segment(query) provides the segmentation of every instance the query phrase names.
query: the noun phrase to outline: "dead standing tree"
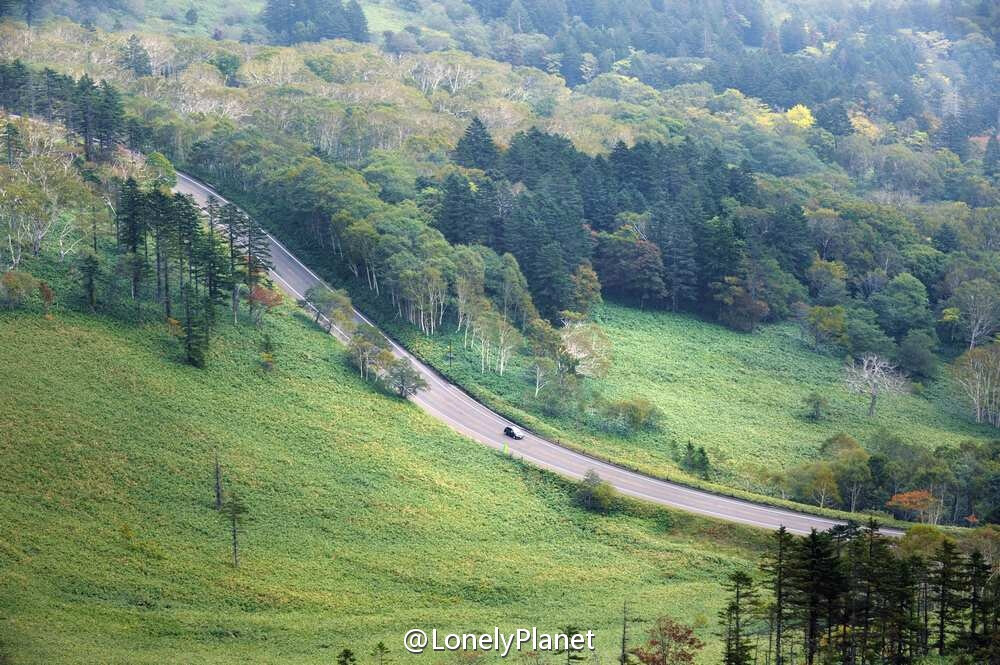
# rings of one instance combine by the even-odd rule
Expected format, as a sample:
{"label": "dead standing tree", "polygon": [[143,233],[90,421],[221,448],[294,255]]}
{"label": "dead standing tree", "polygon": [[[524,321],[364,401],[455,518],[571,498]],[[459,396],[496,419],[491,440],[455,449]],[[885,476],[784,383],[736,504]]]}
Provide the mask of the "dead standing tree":
{"label": "dead standing tree", "polygon": [[873,417],[876,413],[878,398],[884,394],[897,394],[904,391],[906,384],[905,379],[889,361],[876,354],[867,353],[847,367],[845,380],[848,390],[854,393],[867,396],[869,400],[868,417]]}
{"label": "dead standing tree", "polygon": [[215,506],[215,510],[221,510],[223,506],[222,481],[221,467],[219,460],[218,454],[216,451],[214,461],[214,484]]}
{"label": "dead standing tree", "polygon": [[228,523],[231,531],[231,540],[233,564],[234,568],[239,568],[239,547],[238,540],[239,528],[248,509],[236,492],[231,492],[228,501],[224,504],[223,517]]}

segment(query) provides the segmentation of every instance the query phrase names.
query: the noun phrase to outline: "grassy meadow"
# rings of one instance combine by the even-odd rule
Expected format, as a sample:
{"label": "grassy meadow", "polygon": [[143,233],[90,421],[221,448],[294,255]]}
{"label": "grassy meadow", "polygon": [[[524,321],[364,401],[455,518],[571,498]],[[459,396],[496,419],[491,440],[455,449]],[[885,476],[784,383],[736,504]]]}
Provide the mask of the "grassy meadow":
{"label": "grassy meadow", "polygon": [[[743,489],[755,489],[763,472],[786,468],[816,457],[823,440],[844,431],[864,443],[883,429],[921,446],[956,445],[966,439],[996,436],[989,428],[975,425],[945,377],[926,384],[919,391],[882,398],[876,417],[867,417],[867,398],[849,393],[843,385],[843,359],[817,353],[801,340],[794,324],[768,326],[754,335],[741,334],[693,317],[605,304],[594,315],[612,342],[613,352],[609,377],[594,383],[606,399],[642,396],[659,407],[663,415],[660,429],[621,437],[590,426],[578,413],[558,418],[541,412],[539,403],[531,397],[524,358],[518,358],[504,377],[480,373],[478,354],[462,349],[461,335],[430,340],[396,325],[392,331],[481,398],[549,434],[606,458],[662,476],[680,476],[675,462],[687,442],[705,447],[718,474],[714,480]],[[808,419],[803,399],[816,391],[830,401],[828,416],[818,423]],[[448,360],[449,342],[453,357]]]}
{"label": "grassy meadow", "polygon": [[[261,332],[223,325],[203,371],[182,365],[177,341],[159,323],[129,324],[76,313],[0,312],[0,663],[54,663],[273,662],[330,663],[342,648],[351,647],[365,664],[374,643],[385,641],[395,662],[418,662],[401,649],[402,632],[414,626],[459,630],[530,626],[555,628],[569,623],[596,629],[602,659],[611,660],[617,647],[621,602],[627,598],[645,619],[668,613],[697,626],[700,638],[710,643],[701,662],[717,660],[716,613],[721,603],[720,581],[728,572],[753,566],[764,534],[636,504],[617,515],[599,516],[574,508],[567,483],[461,438],[408,403],[377,393],[347,366],[342,348],[294,310],[282,309],[265,324],[276,345],[276,368],[268,373],[260,367]],[[219,453],[226,491],[236,490],[250,508],[241,535],[242,566],[231,567],[228,529],[213,505],[213,457]]]}

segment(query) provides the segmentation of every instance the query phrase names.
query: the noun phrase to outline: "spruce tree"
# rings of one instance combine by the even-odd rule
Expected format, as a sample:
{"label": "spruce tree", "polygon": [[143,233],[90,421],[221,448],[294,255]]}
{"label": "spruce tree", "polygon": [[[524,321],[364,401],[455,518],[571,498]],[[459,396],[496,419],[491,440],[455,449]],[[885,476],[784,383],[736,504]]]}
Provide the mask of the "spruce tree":
{"label": "spruce tree", "polygon": [[480,208],[470,182],[463,176],[457,173],[452,173],[446,179],[443,185],[443,198],[434,224],[448,241],[454,244],[485,244],[488,240],[486,227],[479,223],[482,219]]}
{"label": "spruce tree", "polygon": [[141,282],[148,268],[145,252],[140,252],[140,248],[144,248],[147,231],[147,223],[145,217],[146,196],[140,190],[137,181],[130,176],[125,182],[120,195],[116,216],[117,237],[119,249],[127,258],[130,270],[131,292],[133,301],[139,297]]}
{"label": "spruce tree", "polygon": [[583,204],[575,178],[567,167],[560,165],[542,177],[537,185],[534,201],[539,218],[547,236],[558,242],[565,265],[572,268],[591,257],[593,240],[589,229],[585,226],[583,216]]}
{"label": "spruce tree", "polygon": [[765,576],[765,584],[773,599],[772,621],[775,652],[775,665],[786,665],[784,642],[785,634],[789,627],[791,607],[789,600],[791,592],[791,561],[793,554],[794,538],[783,525],[774,535],[772,542],[767,553],[762,560],[761,569]]}
{"label": "spruce tree", "polygon": [[984,157],[983,166],[984,173],[990,177],[1000,177],[1000,140],[998,140],[996,132],[991,132],[989,141],[988,141]]}
{"label": "spruce tree", "polygon": [[807,665],[813,665],[824,641],[824,634],[833,630],[830,622],[831,610],[835,605],[842,588],[842,579],[840,565],[829,533],[821,533],[814,530],[793,547],[789,574],[789,604],[804,635],[804,646]]}
{"label": "spruce tree", "polygon": [[475,168],[487,171],[497,168],[499,157],[499,151],[487,129],[478,117],[474,117],[457,145],[452,158],[457,164],[470,168]]}
{"label": "spruce tree", "polygon": [[4,149],[7,164],[9,168],[13,168],[23,151],[23,146],[20,132],[16,125],[12,122],[7,122],[4,129]]}
{"label": "spruce tree", "polygon": [[176,228],[173,222],[172,205],[172,197],[168,195],[159,189],[154,189],[146,197],[147,223],[154,240],[155,267],[156,281],[156,300],[163,303],[165,317],[172,317],[171,263],[175,254],[175,234]]}
{"label": "spruce tree", "polygon": [[121,51],[120,64],[130,70],[138,77],[149,76],[153,73],[149,54],[143,46],[138,36],[133,33],[128,39]]}
{"label": "spruce tree", "polygon": [[547,318],[552,319],[561,311],[569,308],[572,296],[572,286],[566,264],[562,257],[559,244],[553,241],[547,243],[541,247],[535,259],[531,271],[533,278],[529,278],[529,284],[533,284],[535,301],[538,308]]}
{"label": "spruce tree", "polygon": [[95,311],[97,304],[97,284],[102,272],[100,257],[91,251],[88,250],[81,253],[76,266],[80,278],[86,304],[91,311]]}
{"label": "spruce tree", "polygon": [[99,99],[98,90],[92,79],[88,75],[84,74],[77,83],[74,93],[74,127],[81,137],[83,141],[85,160],[94,162],[94,145],[97,134],[97,123]]}
{"label": "spruce tree", "polygon": [[102,160],[106,160],[110,158],[125,127],[124,114],[120,95],[116,88],[105,81],[101,82],[98,93],[97,105],[95,111],[95,133],[99,148],[99,155]]}
{"label": "spruce tree", "polygon": [[698,266],[696,260],[696,246],[690,226],[682,222],[669,224],[661,231],[662,235],[661,248],[666,286],[669,291],[672,311],[676,312],[696,302],[698,291]]}
{"label": "spruce tree", "polygon": [[231,308],[235,325],[238,316],[240,288],[246,281],[245,272],[246,266],[244,261],[246,237],[248,225],[248,218],[234,205],[227,202],[221,209],[219,216],[219,226],[228,246],[229,254],[229,268],[228,273],[232,289],[231,294]]}
{"label": "spruce tree", "polygon": [[969,145],[968,134],[965,123],[961,116],[952,114],[945,117],[943,121],[937,137],[937,142],[941,147],[949,149],[963,161],[967,158]]}
{"label": "spruce tree", "polygon": [[[209,301],[214,304],[221,304],[227,301],[232,285],[233,277],[230,271],[229,251],[218,234],[214,226],[207,226],[206,231],[200,234],[196,252],[196,261],[200,267],[202,278],[205,288],[205,293]],[[209,311],[211,321],[214,320],[214,308]]]}
{"label": "spruce tree", "polygon": [[367,20],[363,10],[357,0],[348,0],[346,7],[346,12],[347,20],[350,30],[350,38],[355,41],[360,42],[368,42],[370,38],[369,30]]}
{"label": "spruce tree", "polygon": [[[254,289],[269,283],[268,271],[273,267],[270,254],[270,239],[257,221],[249,216],[245,216],[246,222],[246,240],[245,249],[246,253],[245,274],[245,283],[249,293],[253,294]],[[254,315],[254,301],[251,297],[250,304],[250,313]]]}
{"label": "spruce tree", "polygon": [[962,572],[963,579],[966,589],[968,616],[967,629],[963,631],[962,638],[963,651],[975,652],[986,646],[990,628],[988,624],[989,600],[987,596],[987,586],[993,571],[992,566],[988,563],[980,550],[975,549],[965,562]]}
{"label": "spruce tree", "polygon": [[209,342],[205,306],[204,301],[198,297],[194,282],[188,281],[182,288],[184,311],[184,341],[186,361],[194,367],[204,367],[205,361],[205,355]]}
{"label": "spruce tree", "polygon": [[748,626],[752,612],[758,600],[758,595],[752,579],[745,573],[741,571],[732,574],[723,586],[728,593],[728,601],[718,616],[723,627],[721,636],[724,642],[723,665],[750,665],[754,662],[753,647],[749,635]]}
{"label": "spruce tree", "polygon": [[932,560],[931,581],[932,597],[935,603],[937,612],[936,633],[936,647],[939,655],[943,656],[947,654],[950,645],[949,641],[955,631],[961,618],[963,599],[962,571],[964,564],[956,546],[951,540],[945,538],[935,552]]}

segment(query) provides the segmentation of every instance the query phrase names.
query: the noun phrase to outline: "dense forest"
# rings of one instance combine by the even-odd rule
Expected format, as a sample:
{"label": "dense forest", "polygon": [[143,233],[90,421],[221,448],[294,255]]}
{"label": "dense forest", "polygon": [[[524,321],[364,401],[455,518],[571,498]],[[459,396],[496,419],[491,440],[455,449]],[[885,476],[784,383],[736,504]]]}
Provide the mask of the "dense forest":
{"label": "dense forest", "polygon": [[[592,261],[605,293],[637,304],[696,310],[740,330],[752,331],[761,321],[798,317],[817,347],[837,347],[857,355],[872,353],[898,358],[905,371],[924,377],[933,376],[939,328],[948,342],[978,346],[992,335],[1000,321],[989,315],[980,321],[978,307],[995,314],[1000,304],[991,238],[997,219],[995,208],[979,210],[964,240],[955,226],[945,222],[928,242],[911,222],[893,208],[846,200],[836,207],[808,211],[783,196],[761,192],[748,165],[728,166],[716,150],[700,150],[689,141],[674,145],[639,143],[630,148],[620,142],[607,157],[582,155],[565,139],[535,131],[516,135],[502,153],[477,119],[473,121],[455,152],[456,163],[486,173],[480,176],[448,175],[435,211],[437,227],[453,242],[483,244],[512,252],[525,268],[542,312],[550,314],[582,305],[573,288],[574,272]],[[527,192],[514,197],[511,183],[516,183]]]}
{"label": "dense forest", "polygon": [[[727,583],[728,603],[720,615],[721,635],[725,643],[724,665],[748,665],[752,663],[888,663],[899,665],[923,662],[930,653],[957,663],[994,663],[998,657],[998,590],[993,549],[989,539],[968,541],[963,547],[933,531],[917,527],[897,545],[870,524],[863,528],[853,525],[797,538],[782,530],[775,534],[758,576],[735,572]],[[640,659],[647,651],[638,649]]]}

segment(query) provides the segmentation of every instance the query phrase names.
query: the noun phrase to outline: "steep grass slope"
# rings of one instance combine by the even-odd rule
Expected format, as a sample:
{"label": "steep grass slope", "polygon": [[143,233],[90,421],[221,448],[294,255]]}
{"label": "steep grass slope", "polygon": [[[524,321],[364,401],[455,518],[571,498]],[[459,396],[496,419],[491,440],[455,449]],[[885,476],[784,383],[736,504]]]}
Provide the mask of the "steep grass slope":
{"label": "steep grass slope", "polygon": [[[665,612],[698,625],[701,637],[711,642],[721,592],[718,581],[729,571],[750,566],[763,535],[638,505],[623,514],[598,517],[573,507],[568,485],[459,437],[409,404],[375,393],[346,366],[343,350],[298,314],[285,309],[268,322],[278,364],[270,374],[259,368],[260,333],[225,326],[203,371],[177,363],[177,343],[156,323],[137,328],[94,317],[59,312],[52,320],[30,313],[0,313],[0,651],[11,663],[328,662],[345,646],[364,656],[379,639],[389,645],[397,662],[411,659],[400,649],[403,632],[412,626],[457,630],[574,624],[596,629],[602,657],[614,655],[622,599],[628,598],[646,619]],[[242,541],[242,567],[231,568],[227,527],[212,505],[213,455],[218,451],[228,489],[236,489],[249,506]],[[716,643],[705,651],[705,663],[718,654]]]}

